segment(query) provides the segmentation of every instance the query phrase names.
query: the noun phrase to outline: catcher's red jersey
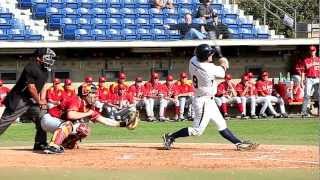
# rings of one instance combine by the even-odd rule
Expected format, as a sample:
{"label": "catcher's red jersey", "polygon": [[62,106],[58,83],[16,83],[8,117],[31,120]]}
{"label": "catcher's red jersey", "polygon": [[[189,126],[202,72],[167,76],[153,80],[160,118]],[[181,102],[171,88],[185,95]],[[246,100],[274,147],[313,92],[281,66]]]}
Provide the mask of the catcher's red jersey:
{"label": "catcher's red jersey", "polygon": [[88,111],[85,101],[76,96],[74,96],[74,97],[66,99],[63,99],[59,105],[52,108],[48,110],[49,114],[54,117],[65,120],[68,120],[66,116],[66,113],[69,111],[85,112]]}
{"label": "catcher's red jersey", "polygon": [[305,66],[305,76],[308,77],[313,78],[320,77],[320,58],[318,57],[309,57],[311,58],[307,58],[304,60]]}

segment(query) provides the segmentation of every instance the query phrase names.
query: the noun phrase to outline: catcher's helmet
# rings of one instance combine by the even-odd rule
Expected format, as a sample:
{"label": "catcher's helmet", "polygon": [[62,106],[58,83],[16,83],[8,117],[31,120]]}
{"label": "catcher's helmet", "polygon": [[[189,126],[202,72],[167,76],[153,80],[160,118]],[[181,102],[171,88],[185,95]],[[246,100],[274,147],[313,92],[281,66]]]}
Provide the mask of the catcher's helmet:
{"label": "catcher's helmet", "polygon": [[56,57],[56,55],[54,51],[52,49],[48,48],[40,48],[35,51],[35,55],[40,58],[40,62],[42,62],[44,66],[44,68],[45,68],[49,71],[51,71],[51,67],[54,65],[55,59],[52,58]]}
{"label": "catcher's helmet", "polygon": [[215,48],[213,48],[207,44],[202,44],[198,46],[195,50],[195,54],[198,59],[198,61],[203,62],[207,60],[209,56],[214,54],[216,52]]}

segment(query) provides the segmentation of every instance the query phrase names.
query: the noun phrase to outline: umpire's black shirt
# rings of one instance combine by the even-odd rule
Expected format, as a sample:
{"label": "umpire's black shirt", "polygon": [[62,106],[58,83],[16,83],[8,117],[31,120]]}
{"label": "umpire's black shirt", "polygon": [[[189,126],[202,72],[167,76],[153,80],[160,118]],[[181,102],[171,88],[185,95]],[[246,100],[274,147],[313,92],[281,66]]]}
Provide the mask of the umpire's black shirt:
{"label": "umpire's black shirt", "polygon": [[26,100],[32,98],[32,97],[27,87],[28,84],[35,84],[37,91],[40,93],[48,78],[48,71],[41,65],[36,62],[32,62],[28,64],[27,64],[24,69],[20,77],[15,85],[12,89],[7,96],[5,100],[5,105],[11,109],[13,112],[21,98]]}

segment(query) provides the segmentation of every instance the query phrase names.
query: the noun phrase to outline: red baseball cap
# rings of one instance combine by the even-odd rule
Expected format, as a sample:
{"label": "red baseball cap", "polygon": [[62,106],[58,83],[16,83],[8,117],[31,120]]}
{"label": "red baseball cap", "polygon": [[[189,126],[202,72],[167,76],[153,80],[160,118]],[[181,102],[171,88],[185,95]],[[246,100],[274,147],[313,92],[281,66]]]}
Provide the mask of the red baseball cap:
{"label": "red baseball cap", "polygon": [[90,76],[86,76],[85,78],[85,82],[88,83],[92,83],[93,82],[93,78]]}
{"label": "red baseball cap", "polygon": [[172,75],[168,75],[166,79],[168,81],[173,81],[174,79]]}
{"label": "red baseball cap", "polygon": [[65,79],[64,84],[65,85],[71,85],[72,84],[72,80],[70,79]]}
{"label": "red baseball cap", "polygon": [[226,74],[225,76],[225,80],[231,80],[232,78],[231,74]]}
{"label": "red baseball cap", "polygon": [[243,75],[242,78],[242,80],[249,81],[249,79],[248,75]]}
{"label": "red baseball cap", "polygon": [[181,72],[180,74],[180,78],[187,78],[187,76],[188,76],[186,72]]}
{"label": "red baseball cap", "polygon": [[154,79],[159,79],[159,74],[155,72],[154,71],[151,75],[151,78]]}
{"label": "red baseball cap", "polygon": [[122,79],[126,79],[126,74],[122,72],[120,72],[119,75],[119,77],[117,78]]}
{"label": "red baseball cap", "polygon": [[59,80],[61,79],[55,78],[53,80],[53,84],[60,84],[61,81]]}
{"label": "red baseball cap", "polygon": [[138,82],[142,82],[143,81],[142,77],[136,77],[135,81]]}
{"label": "red baseball cap", "polygon": [[249,78],[252,78],[253,77],[253,73],[252,72],[248,72],[247,74]]}
{"label": "red baseball cap", "polygon": [[99,82],[102,83],[104,83],[106,81],[106,77],[102,76],[99,77]]}
{"label": "red baseball cap", "polygon": [[315,46],[310,46],[309,49],[311,52],[316,51],[317,50]]}
{"label": "red baseball cap", "polygon": [[0,80],[0,84],[3,84],[4,82],[1,78]]}
{"label": "red baseball cap", "polygon": [[263,71],[262,74],[262,76],[269,76],[269,73],[267,71]]}

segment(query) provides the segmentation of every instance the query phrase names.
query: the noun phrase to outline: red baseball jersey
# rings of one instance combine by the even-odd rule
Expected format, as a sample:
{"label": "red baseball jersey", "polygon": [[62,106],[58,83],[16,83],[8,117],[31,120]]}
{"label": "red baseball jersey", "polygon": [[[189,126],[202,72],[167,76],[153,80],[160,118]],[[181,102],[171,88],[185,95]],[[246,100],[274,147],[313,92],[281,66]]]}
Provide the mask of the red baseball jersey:
{"label": "red baseball jersey", "polygon": [[3,106],[4,106],[3,101],[7,95],[9,93],[10,89],[4,86],[0,87],[0,107]]}
{"label": "red baseball jersey", "polygon": [[[238,96],[242,96],[241,95],[244,91],[246,87],[246,86],[243,82],[239,82],[236,86],[236,89]],[[244,96],[255,96],[257,93],[255,85],[252,85],[250,89],[249,87],[249,89],[245,94]]]}
{"label": "red baseball jersey", "polygon": [[[230,88],[228,84],[225,80],[224,82],[219,83],[217,87],[217,91],[216,96],[226,96],[231,95],[231,90],[232,92],[231,86]],[[232,86],[235,91],[236,89],[236,87],[232,82],[231,85]]]}
{"label": "red baseball jersey", "polygon": [[178,86],[179,92],[180,94],[193,92],[193,88],[192,85],[185,83],[180,82],[182,81],[177,81],[176,84],[177,88]]}
{"label": "red baseball jersey", "polygon": [[303,89],[301,86],[297,85],[293,86],[293,91],[292,89],[293,97],[292,101],[297,102],[303,102],[303,98],[304,94]]}
{"label": "red baseball jersey", "polygon": [[256,84],[257,93],[260,97],[263,93],[266,95],[271,95],[273,91],[273,85],[272,81],[266,81],[259,80]]}
{"label": "red baseball jersey", "polygon": [[48,101],[56,101],[54,102],[58,101],[61,101],[63,97],[63,89],[61,88],[56,89],[52,86],[49,88],[48,89],[46,95],[47,102]]}
{"label": "red baseball jersey", "polygon": [[[110,85],[109,91],[110,93],[114,93],[117,92],[119,87],[118,88],[119,84],[120,83],[117,83]],[[127,84],[123,83],[122,85],[124,85],[126,91],[128,91],[129,86]]]}
{"label": "red baseball jersey", "polygon": [[313,78],[320,77],[320,58],[318,57],[313,57],[315,58],[309,57],[304,60],[305,66],[305,76],[308,77]]}
{"label": "red baseball jersey", "polygon": [[300,61],[296,61],[298,62],[294,65],[292,72],[292,74],[297,75],[302,75],[302,74],[305,70],[305,65],[304,61],[298,60]]}
{"label": "red baseball jersey", "polygon": [[160,83],[154,83],[148,82],[144,85],[145,87],[145,91],[146,89],[145,94],[147,96],[158,96],[158,95],[163,93],[162,90],[163,92],[162,84]]}
{"label": "red baseball jersey", "polygon": [[175,84],[173,84],[169,85],[168,83],[164,83],[162,87],[162,91],[165,97],[174,98],[179,95],[179,87]]}
{"label": "red baseball jersey", "polygon": [[106,102],[108,99],[109,89],[107,87],[103,86],[99,86],[96,93],[96,96],[100,102]]}
{"label": "red baseball jersey", "polygon": [[132,104],[134,100],[133,101],[133,96],[129,93],[125,93],[122,95],[117,94],[119,93],[113,93],[115,94],[110,94],[108,97],[108,102],[114,105],[121,106],[119,107],[127,105]]}
{"label": "red baseball jersey", "polygon": [[65,120],[68,120],[66,114],[69,111],[85,112],[89,110],[86,106],[86,105],[85,101],[76,96],[74,96],[71,98],[63,99],[59,105],[52,108],[48,110],[49,114],[54,117]]}
{"label": "red baseball jersey", "polygon": [[142,86],[137,86],[136,84],[132,84],[128,89],[128,92],[133,96],[137,98],[141,98],[144,97],[144,96],[146,92],[145,86],[141,85]]}

